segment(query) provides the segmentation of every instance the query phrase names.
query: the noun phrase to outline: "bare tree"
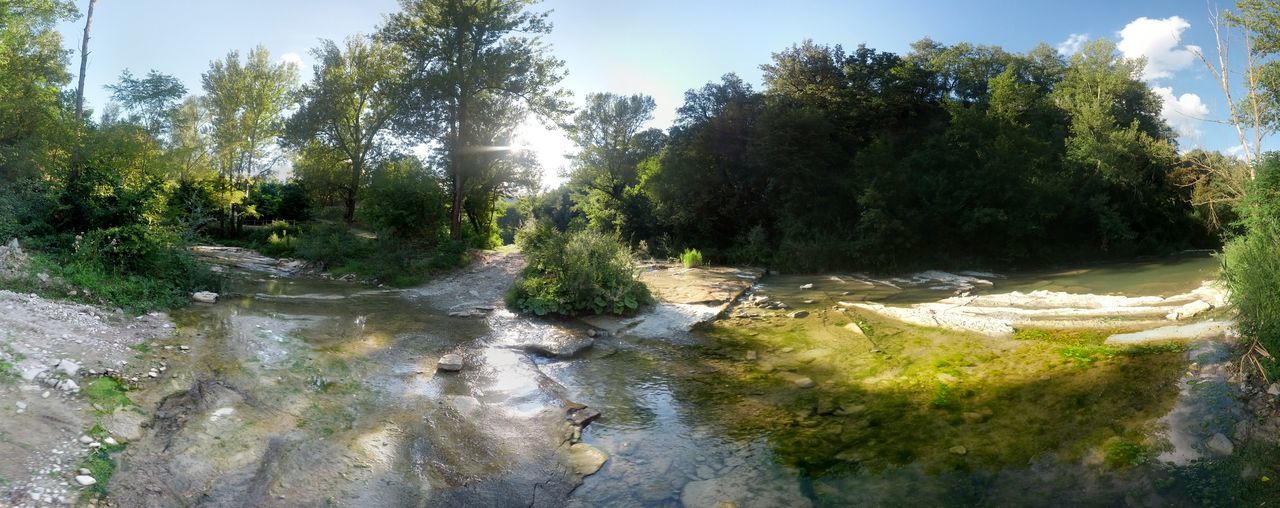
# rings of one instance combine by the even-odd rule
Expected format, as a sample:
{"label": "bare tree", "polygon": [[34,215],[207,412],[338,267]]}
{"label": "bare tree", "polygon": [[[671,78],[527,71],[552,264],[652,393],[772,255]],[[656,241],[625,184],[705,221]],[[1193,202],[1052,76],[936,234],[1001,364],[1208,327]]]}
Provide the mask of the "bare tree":
{"label": "bare tree", "polygon": [[89,0],[81,48],[81,57],[77,91],[76,93],[75,116],[77,123],[82,122],[85,82],[85,76],[87,68],[88,50],[88,46],[90,38],[90,33],[94,10],[97,0]]}

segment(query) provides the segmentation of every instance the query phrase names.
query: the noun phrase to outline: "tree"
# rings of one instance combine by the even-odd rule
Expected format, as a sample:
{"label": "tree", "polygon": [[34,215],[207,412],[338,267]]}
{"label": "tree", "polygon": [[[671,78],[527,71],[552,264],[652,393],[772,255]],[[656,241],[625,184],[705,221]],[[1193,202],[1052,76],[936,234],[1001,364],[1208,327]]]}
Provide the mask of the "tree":
{"label": "tree", "polygon": [[0,98],[0,158],[0,177],[11,182],[22,176],[29,176],[49,164],[45,161],[50,155],[66,152],[45,150],[40,148],[60,136],[59,120],[61,111],[60,90],[70,77],[66,70],[67,56],[62,47],[62,40],[54,25],[58,22],[75,18],[76,11],[71,1],[31,0],[0,2]]}
{"label": "tree", "polygon": [[354,219],[358,192],[369,168],[387,153],[391,120],[404,108],[402,88],[398,80],[403,74],[403,55],[379,40],[359,35],[347,39],[344,49],[330,40],[323,41],[321,47],[312,52],[319,63],[312,81],[302,87],[303,104],[288,122],[287,136],[291,145],[300,146],[314,139],[338,150],[346,157],[350,172],[345,201],[345,219],[349,222]]}
{"label": "tree", "polygon": [[89,0],[81,47],[80,69],[75,99],[75,118],[77,122],[81,122],[83,115],[83,110],[85,79],[87,69],[88,53],[88,46],[90,38],[90,33],[94,10],[97,0]]}
{"label": "tree", "polygon": [[117,84],[105,86],[112,92],[112,100],[120,105],[129,115],[129,120],[140,125],[153,135],[159,136],[169,131],[171,127],[180,102],[187,93],[186,87],[175,77],[151,69],[144,78],[135,78],[127,68],[122,73]]}
{"label": "tree", "polygon": [[401,127],[419,139],[433,141],[444,151],[452,204],[450,211],[450,231],[453,238],[462,239],[462,218],[473,169],[482,166],[468,163],[467,159],[483,153],[478,127],[487,101],[516,101],[521,108],[501,110],[509,112],[528,112],[545,119],[555,119],[564,113],[566,92],[556,87],[563,77],[563,62],[552,57],[540,37],[552,30],[545,13],[533,13],[526,10],[533,2],[526,0],[400,0],[402,11],[389,16],[381,35],[401,47],[409,59],[409,109]]}
{"label": "tree", "polygon": [[587,95],[585,107],[578,112],[567,129],[568,136],[580,149],[572,159],[571,184],[580,195],[578,199],[579,205],[593,225],[609,231],[621,233],[626,219],[623,210],[627,196],[626,191],[639,182],[638,166],[644,160],[657,155],[665,142],[665,135],[658,129],[644,129],[644,125],[651,120],[656,104],[651,97],[644,95],[621,96],[609,93],[596,93]]}
{"label": "tree", "polygon": [[203,76],[203,85],[212,126],[213,162],[224,178],[225,191],[229,194],[229,216],[231,229],[238,229],[239,204],[249,194],[253,180],[270,170],[281,154],[273,150],[277,139],[284,131],[283,113],[291,105],[298,71],[296,65],[289,63],[272,63],[265,47],[259,46],[249,52],[243,64],[237,51],[230,52],[224,60],[212,62],[209,70]]}

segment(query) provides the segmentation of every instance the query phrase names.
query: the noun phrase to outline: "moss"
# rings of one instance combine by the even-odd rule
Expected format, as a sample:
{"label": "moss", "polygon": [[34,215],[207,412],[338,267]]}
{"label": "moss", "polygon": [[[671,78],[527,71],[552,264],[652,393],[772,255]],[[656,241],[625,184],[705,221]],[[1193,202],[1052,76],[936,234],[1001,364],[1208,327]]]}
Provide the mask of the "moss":
{"label": "moss", "polygon": [[[1178,393],[1176,382],[1186,363],[1179,347],[1113,348],[1101,344],[1114,330],[1023,330],[1013,340],[909,325],[869,315],[818,310],[818,319],[719,322],[706,330],[718,345],[691,358],[707,370],[679,385],[686,395],[714,410],[698,416],[734,435],[749,436],[765,432],[780,460],[816,475],[835,469],[875,469],[915,462],[932,471],[1019,465],[1048,452],[1075,459],[1117,437],[1132,445],[1151,420],[1169,411]],[[815,388],[797,389],[779,374],[786,370],[817,380]],[[1136,460],[1148,450],[1116,444],[1115,458]],[[830,324],[841,320],[859,323],[866,336]],[[743,361],[747,350],[758,352],[759,362]],[[962,445],[970,452],[959,457],[948,450]]]}
{"label": "moss", "polygon": [[101,408],[102,413],[109,413],[118,407],[129,407],[135,405],[126,394],[127,388],[117,379],[109,377],[100,377],[90,382],[84,387],[82,392],[89,402]]}

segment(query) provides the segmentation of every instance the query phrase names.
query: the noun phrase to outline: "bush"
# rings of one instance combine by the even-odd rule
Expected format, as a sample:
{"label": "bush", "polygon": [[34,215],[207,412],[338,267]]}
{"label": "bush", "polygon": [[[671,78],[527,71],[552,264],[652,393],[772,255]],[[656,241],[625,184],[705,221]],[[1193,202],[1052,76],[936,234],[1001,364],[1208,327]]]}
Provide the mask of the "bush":
{"label": "bush", "polygon": [[[1231,303],[1238,312],[1237,325],[1244,335],[1257,339],[1263,347],[1273,355],[1280,353],[1280,257],[1275,254],[1280,251],[1280,156],[1269,154],[1259,163],[1256,179],[1251,185],[1240,208],[1241,220],[1245,233],[1227,243],[1223,252],[1223,268],[1221,276],[1230,291]],[[1280,363],[1273,358],[1255,356],[1271,378],[1275,379],[1280,372]]]}
{"label": "bush", "polygon": [[32,273],[45,272],[54,276],[55,282],[30,288],[34,290],[54,289],[54,295],[74,294],[89,302],[106,302],[136,313],[159,308],[175,308],[185,305],[191,292],[204,289],[215,289],[216,278],[193,258],[175,233],[167,230],[153,229],[137,225],[89,231],[68,250],[60,250],[54,242],[46,243],[46,252],[34,257]]}
{"label": "bush", "polygon": [[696,249],[687,249],[680,256],[681,263],[687,268],[691,268],[703,265],[703,257],[701,252]]}
{"label": "bush", "polygon": [[444,213],[447,198],[439,183],[417,158],[407,157],[386,162],[375,169],[359,210],[360,216],[376,228],[380,233],[401,238],[434,238],[444,226],[446,217]]}
{"label": "bush", "polygon": [[295,251],[300,258],[321,264],[321,269],[331,269],[340,267],[354,260],[368,257],[373,250],[369,240],[355,235],[343,224],[331,223],[318,223],[304,230],[295,242]]}
{"label": "bush", "polygon": [[589,229],[561,233],[548,222],[540,221],[522,229],[516,240],[530,263],[507,296],[508,304],[520,311],[539,315],[556,314],[568,316],[583,314],[630,314],[652,301],[648,288],[640,281],[630,250],[616,235],[609,235]]}

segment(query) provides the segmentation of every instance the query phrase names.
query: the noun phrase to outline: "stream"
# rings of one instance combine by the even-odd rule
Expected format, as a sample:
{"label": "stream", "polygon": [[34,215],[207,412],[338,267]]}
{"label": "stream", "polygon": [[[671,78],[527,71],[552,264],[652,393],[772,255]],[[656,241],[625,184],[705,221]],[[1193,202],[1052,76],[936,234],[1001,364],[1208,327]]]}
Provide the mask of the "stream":
{"label": "stream", "polygon": [[[109,489],[119,506],[851,506],[1110,505],[1165,506],[1231,505],[1276,494],[1275,448],[1257,442],[1231,376],[1226,343],[1218,338],[1135,356],[1089,343],[1002,339],[913,327],[870,315],[851,315],[817,294],[902,304],[946,297],[951,289],[860,286],[844,276],[768,276],[752,290],[814,314],[802,320],[775,313],[735,318],[658,337],[619,333],[588,340],[585,323],[524,318],[505,311],[500,298],[521,265],[513,255],[488,255],[471,268],[416,289],[394,290],[353,283],[228,268],[224,297],[215,305],[198,305],[175,314],[179,334],[153,348],[168,368],[157,382],[129,394],[151,415],[146,437],[124,451]],[[1203,257],[1008,276],[981,291],[1034,290],[1165,296],[1192,289],[1216,273],[1216,259]],[[463,356],[461,372],[437,371],[437,360],[450,352]],[[570,421],[584,406],[603,415],[581,428]],[[859,324],[858,336],[846,333],[850,321]]]}

